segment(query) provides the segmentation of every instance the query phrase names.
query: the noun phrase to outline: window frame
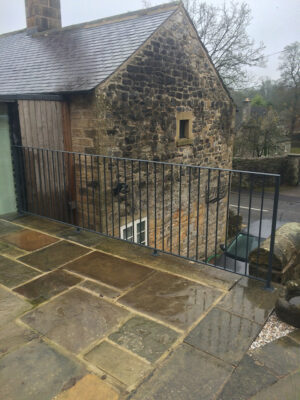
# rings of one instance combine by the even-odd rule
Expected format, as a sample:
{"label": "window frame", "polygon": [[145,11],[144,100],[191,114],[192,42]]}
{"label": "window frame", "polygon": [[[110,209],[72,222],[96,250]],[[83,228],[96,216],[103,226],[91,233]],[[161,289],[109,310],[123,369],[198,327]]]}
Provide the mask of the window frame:
{"label": "window frame", "polygon": [[[122,225],[120,228],[121,233],[121,237],[122,239],[132,243],[140,244],[144,245],[148,245],[147,225],[148,225],[147,217],[142,217],[144,218],[134,220],[134,223],[132,223],[132,221],[126,225]],[[143,222],[145,222],[145,228],[142,232],[146,233],[145,234],[145,238],[144,243],[141,243],[137,241],[138,233],[138,225],[142,223]],[[124,231],[133,226],[133,240],[132,242],[126,238],[124,238]]]}
{"label": "window frame", "polygon": [[[192,111],[188,111],[184,112],[177,112],[176,115],[176,145],[179,146],[189,145],[193,145],[193,124],[194,116]],[[182,123],[184,120],[184,137],[181,136],[182,128]]]}

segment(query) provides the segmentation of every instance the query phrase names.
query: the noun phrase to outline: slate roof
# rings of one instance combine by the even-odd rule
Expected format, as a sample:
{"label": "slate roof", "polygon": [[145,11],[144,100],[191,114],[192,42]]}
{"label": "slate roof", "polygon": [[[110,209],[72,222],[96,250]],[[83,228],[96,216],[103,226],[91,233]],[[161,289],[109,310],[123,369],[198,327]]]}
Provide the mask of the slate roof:
{"label": "slate roof", "polygon": [[25,30],[0,36],[0,95],[44,94],[86,91],[94,88],[109,76],[133,54],[176,9],[171,9],[158,8],[156,12],[148,14],[138,14],[133,18],[131,13],[128,19],[117,21],[112,20],[96,26],[88,27],[82,25],[31,35]]}

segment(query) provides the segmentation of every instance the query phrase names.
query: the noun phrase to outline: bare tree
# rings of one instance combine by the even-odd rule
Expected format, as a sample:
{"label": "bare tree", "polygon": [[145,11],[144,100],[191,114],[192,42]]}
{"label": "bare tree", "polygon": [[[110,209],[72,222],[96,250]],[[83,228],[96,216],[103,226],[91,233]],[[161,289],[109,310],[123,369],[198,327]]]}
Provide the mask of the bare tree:
{"label": "bare tree", "polygon": [[236,1],[232,1],[229,6],[224,3],[221,7],[212,5],[196,0],[184,0],[184,4],[194,23],[199,35],[218,71],[225,82],[230,87],[238,87],[244,85],[248,79],[247,73],[244,67],[251,66],[263,65],[263,51],[265,47],[261,42],[257,47],[254,41],[248,36],[247,29],[251,20],[251,11],[249,7],[246,3],[240,3]]}
{"label": "bare tree", "polygon": [[300,118],[300,106],[299,102],[300,98],[300,42],[297,41],[285,47],[283,53],[280,58],[281,58],[281,62],[279,66],[279,70],[281,71],[281,80],[283,84],[289,88],[292,92],[292,99],[290,107],[288,111],[290,123],[289,132],[290,136],[294,134],[297,119]]}

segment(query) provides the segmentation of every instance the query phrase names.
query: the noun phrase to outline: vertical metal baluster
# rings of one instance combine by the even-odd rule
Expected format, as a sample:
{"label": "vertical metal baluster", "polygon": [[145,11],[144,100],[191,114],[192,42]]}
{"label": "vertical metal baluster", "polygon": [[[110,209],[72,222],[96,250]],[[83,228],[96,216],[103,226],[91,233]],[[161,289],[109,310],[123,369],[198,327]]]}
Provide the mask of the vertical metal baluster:
{"label": "vertical metal baluster", "polygon": [[87,209],[88,225],[88,229],[90,229],[90,215],[89,208],[90,210],[89,201],[89,193],[88,182],[87,165],[87,156],[85,153],[84,157],[85,169],[85,179],[86,193]]}
{"label": "vertical metal baluster", "polygon": [[149,245],[150,245],[149,240],[149,164],[147,160],[146,162],[146,204],[147,222],[147,239],[146,244]]}
{"label": "vertical metal baluster", "polygon": [[276,232],[276,225],[278,209],[279,196],[280,182],[280,175],[274,178],[275,180],[275,188],[273,205],[272,226],[271,232],[270,249],[268,264],[268,270],[265,289],[268,290],[272,290],[271,282],[272,278],[272,266],[274,249]]}
{"label": "vertical metal baluster", "polygon": [[59,201],[57,198],[57,191],[56,178],[55,169],[54,152],[55,151],[51,150],[52,160],[52,165],[53,179],[54,193],[53,191],[54,209],[54,219],[59,219],[59,214],[58,210],[57,205],[59,202]]}
{"label": "vertical metal baluster", "polygon": [[38,190],[40,202],[40,208],[39,210],[41,215],[45,215],[45,206],[43,194],[42,188],[41,171],[40,153],[40,149],[37,149],[36,152],[37,156],[38,168],[38,178],[39,182],[37,192]]}
{"label": "vertical metal baluster", "polygon": [[154,243],[155,251],[157,248],[157,217],[156,213],[157,211],[156,200],[157,194],[156,181],[157,183],[156,176],[156,163],[154,163],[154,232],[155,236],[154,239]]}
{"label": "vertical metal baluster", "polygon": [[250,178],[250,187],[249,200],[248,219],[247,235],[246,248],[246,252],[245,257],[246,255],[245,266],[245,270],[244,274],[247,275],[249,275],[249,271],[247,271],[248,258],[249,244],[249,235],[251,220],[251,211],[252,203],[253,185],[253,176],[251,173]]}
{"label": "vertical metal baluster", "polygon": [[104,156],[103,160],[103,164],[104,182],[104,194],[105,212],[106,230],[106,234],[108,234],[108,217],[107,200],[107,187],[106,170],[106,159]]}
{"label": "vertical metal baluster", "polygon": [[47,148],[46,152],[47,150],[46,156],[47,154],[47,162],[48,180],[48,185],[49,189],[50,197],[51,209],[50,216],[54,218],[55,213],[54,204],[53,192],[52,190],[50,170],[49,159],[49,151]]}
{"label": "vertical metal baluster", "polygon": [[240,210],[241,194],[241,189],[242,177],[242,173],[239,173],[239,183],[238,200],[238,207],[236,225],[236,232],[237,230],[235,245],[235,255],[234,268],[234,272],[236,272],[237,255],[238,237],[239,231],[238,233],[239,223]]}
{"label": "vertical metal baluster", "polygon": [[173,164],[171,164],[171,174],[170,191],[170,253],[172,253],[172,244],[173,240],[172,240],[173,222]]}
{"label": "vertical metal baluster", "polygon": [[[228,188],[227,203],[226,216],[226,220],[225,237],[225,249],[227,249],[228,237],[228,231],[229,213],[230,200],[231,184],[231,177],[232,171],[229,171],[228,180]],[[225,256],[225,262],[224,269],[226,269],[227,265],[227,259]]]}
{"label": "vertical metal baluster", "polygon": [[182,201],[181,197],[182,181],[182,167],[180,164],[179,171],[179,215],[178,232],[178,255],[181,255],[181,201]]}
{"label": "vertical metal baluster", "polygon": [[[44,183],[43,187],[44,193],[44,198],[47,199],[47,190],[46,183],[45,166],[44,149],[41,150],[43,169],[43,179]],[[45,202],[46,206],[46,215],[49,216],[48,214],[49,212],[49,208],[48,201]]]}
{"label": "vertical metal baluster", "polygon": [[197,188],[197,215],[196,234],[196,255],[195,259],[198,260],[199,241],[199,220],[200,202],[200,185],[201,183],[200,178],[201,180],[200,175],[201,171],[199,167],[198,169],[198,173]]}
{"label": "vertical metal baluster", "polygon": [[32,151],[33,161],[33,170],[34,182],[36,193],[36,209],[35,213],[40,214],[41,214],[41,210],[40,197],[38,187],[37,178],[36,163],[36,159],[37,149],[35,154],[35,150],[33,147]]}
{"label": "vertical metal baluster", "polygon": [[207,263],[208,249],[208,240],[209,234],[208,230],[209,222],[209,214],[210,196],[210,187],[211,171],[212,170],[208,169],[208,181],[207,185],[206,206],[206,233],[205,252],[205,260]]}
{"label": "vertical metal baluster", "polygon": [[117,180],[118,194],[117,192],[118,200],[118,222],[119,234],[119,238],[121,238],[121,224],[120,207],[120,176],[119,159],[116,159],[117,176]]}
{"label": "vertical metal baluster", "polygon": [[63,179],[64,197],[64,203],[65,207],[64,207],[66,215],[66,222],[70,222],[69,216],[69,212],[70,208],[68,205],[68,196],[66,190],[66,180],[65,159],[65,152],[63,152],[61,153],[62,157],[62,161],[63,175]]}
{"label": "vertical metal baluster", "polygon": [[217,197],[216,214],[216,224],[215,241],[215,253],[214,264],[216,267],[217,246],[218,238],[218,231],[219,213],[219,206],[220,198],[219,200],[220,194],[220,175],[221,173],[219,169],[218,173],[217,190]]}
{"label": "vertical metal baluster", "polygon": [[82,225],[83,229],[85,227],[84,218],[84,211],[83,198],[83,194],[82,177],[82,171],[81,158],[81,154],[78,154],[79,161],[80,179],[80,186],[79,191],[81,198],[81,205],[82,221]]}
{"label": "vertical metal baluster", "polygon": [[[142,209],[142,203],[141,186],[141,164],[140,160],[138,166],[139,170],[138,174],[139,184],[139,217],[140,223],[139,242],[141,245],[141,226],[142,212],[141,207]],[[138,230],[137,233],[138,235]]]}
{"label": "vertical metal baluster", "polygon": [[38,168],[38,178],[39,182],[37,192],[39,193],[40,203],[40,208],[39,210],[41,215],[44,215],[45,213],[45,206],[42,189],[41,171],[40,154],[40,149],[37,149],[36,152],[37,156]]}
{"label": "vertical metal baluster", "polygon": [[127,174],[126,161],[125,158],[123,162],[124,166],[124,174],[125,192],[125,200],[124,204],[125,210],[125,229],[126,235],[125,239],[127,239],[127,224],[128,226],[127,217]]}
{"label": "vertical metal baluster", "polygon": [[61,178],[60,167],[59,154],[61,154],[57,151],[56,151],[57,169],[58,181],[58,185],[59,191],[58,189],[59,199],[60,204],[61,218],[59,219],[63,220],[64,216],[64,210],[63,199],[61,185]]}
{"label": "vertical metal baluster", "polygon": [[34,211],[34,201],[33,190],[32,173],[31,159],[30,154],[30,150],[31,149],[27,148],[27,157],[29,168],[27,170],[29,178],[29,185],[31,193],[31,210],[28,211],[32,212]]}
{"label": "vertical metal baluster", "polygon": [[189,171],[188,188],[188,227],[187,244],[187,258],[189,258],[190,250],[190,212],[191,194],[191,167],[189,167]]}
{"label": "vertical metal baluster", "polygon": [[164,185],[165,177],[165,166],[166,165],[162,164],[162,249],[164,252],[164,240],[165,228],[164,230],[165,220],[164,199],[165,183]]}
{"label": "vertical metal baluster", "polygon": [[110,158],[110,183],[111,189],[111,207],[112,229],[112,235],[114,238],[115,234],[114,217],[114,206],[113,189],[113,167],[112,158]]}
{"label": "vertical metal baluster", "polygon": [[135,238],[134,235],[134,215],[135,211],[134,202],[134,175],[133,171],[134,163],[132,159],[131,161],[131,195],[132,205],[131,209],[132,215],[132,225],[133,237],[133,242]]}
{"label": "vertical metal baluster", "polygon": [[75,204],[75,214],[74,216],[73,207],[73,199],[71,199],[71,208],[72,224],[74,224],[78,225],[78,220],[77,215],[78,211],[77,202],[77,191],[76,172],[76,158],[74,152],[72,155],[70,154],[72,156],[73,162],[74,186]]}
{"label": "vertical metal baluster", "polygon": [[93,230],[96,230],[96,216],[95,199],[95,190],[94,173],[94,166],[93,155],[90,156],[91,162],[91,170],[92,188],[92,193],[93,211]]}
{"label": "vertical metal baluster", "polygon": [[257,265],[259,261],[260,246],[261,242],[261,233],[262,223],[263,211],[264,199],[265,181],[265,176],[264,174],[262,178],[263,180],[262,184],[261,201],[260,217],[259,230],[258,244],[257,259]]}
{"label": "vertical metal baluster", "polygon": [[100,162],[100,158],[101,157],[97,156],[97,171],[98,189],[98,198],[99,216],[99,232],[102,232],[103,228],[102,217],[102,213],[101,194],[101,177]]}

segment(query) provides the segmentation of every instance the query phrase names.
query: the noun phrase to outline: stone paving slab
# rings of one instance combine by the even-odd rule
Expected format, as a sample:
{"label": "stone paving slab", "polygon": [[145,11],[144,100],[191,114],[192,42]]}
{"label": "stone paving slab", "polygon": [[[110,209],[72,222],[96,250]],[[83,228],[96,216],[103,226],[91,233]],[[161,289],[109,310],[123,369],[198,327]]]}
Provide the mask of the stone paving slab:
{"label": "stone paving slab", "polygon": [[151,249],[146,248],[130,243],[124,242],[110,238],[105,237],[101,237],[101,242],[96,246],[96,248],[105,252],[125,258],[133,262],[163,271],[168,272],[197,281],[197,282],[205,284],[224,290],[228,290],[241,278],[237,275],[226,271],[224,271],[180,258],[160,253],[158,257],[153,257]]}
{"label": "stone paving slab", "polygon": [[116,305],[111,304],[102,299],[76,288],[74,288],[49,302],[26,314],[21,320],[27,324],[62,346],[75,353],[78,353],[95,341],[99,340],[120,323],[130,314]]}
{"label": "stone paving slab", "polygon": [[252,342],[261,330],[261,326],[249,320],[220,309],[215,308],[206,315],[206,316],[190,333],[185,339],[185,342],[199,349],[215,356],[231,364],[237,364],[242,358],[250,346]]}
{"label": "stone paving slab", "polygon": [[124,325],[121,326],[119,330],[111,334],[108,338],[111,340],[144,358],[151,362],[155,362],[159,358],[166,352],[179,336],[178,333],[169,328],[155,322],[139,316],[135,316],[127,321]]}
{"label": "stone paving slab", "polygon": [[40,232],[33,231],[28,229],[24,229],[19,231],[10,233],[1,237],[1,240],[9,243],[24,250],[29,251],[33,251],[49,245],[54,243],[58,241],[58,239]]}
{"label": "stone paving slab", "polygon": [[116,290],[103,285],[89,280],[85,280],[78,286],[85,288],[101,297],[107,297],[112,299],[116,298],[120,296],[120,292]]}
{"label": "stone paving slab", "polygon": [[85,376],[80,380],[71,388],[63,392],[54,398],[53,400],[119,400],[119,394],[115,390],[100,379],[94,375],[90,374]]}
{"label": "stone paving slab", "polygon": [[[49,219],[36,216],[26,215],[20,215],[16,214],[15,217],[12,213],[12,215],[7,215],[5,218],[18,224],[45,232],[51,234],[57,234],[62,231],[71,229],[70,226],[57,222],[49,220]],[[3,218],[3,216],[0,217]]]}
{"label": "stone paving slab", "polygon": [[153,271],[153,270],[140,265],[99,252],[96,251],[64,266],[65,269],[75,272],[99,281],[119,289],[124,290],[136,285],[141,281],[147,278]]}
{"label": "stone paving slab", "polygon": [[256,350],[252,353],[252,357],[260,363],[275,373],[276,375],[281,376],[291,373],[300,368],[300,344],[295,341],[291,339],[287,336],[274,341],[269,343],[262,347]]}
{"label": "stone paving slab", "polygon": [[251,397],[251,400],[300,400],[300,371],[296,372],[283,378],[273,385],[266,388],[261,391],[253,397]]}
{"label": "stone paving slab", "polygon": [[235,370],[229,380],[226,384],[221,393],[217,398],[219,400],[248,400],[252,396],[259,392],[260,390],[273,384],[277,381],[277,378],[267,370],[257,363],[249,356],[245,355],[241,362]]}
{"label": "stone paving slab", "polygon": [[0,330],[0,356],[15,349],[15,348],[28,343],[39,337],[39,335],[26,327],[18,325],[14,322],[9,323]]}
{"label": "stone paving slab", "polygon": [[225,382],[232,372],[233,368],[225,363],[186,344],[183,344],[170,356],[162,366],[155,371],[152,377],[138,388],[136,393],[129,398],[133,400],[212,400]]}
{"label": "stone paving slab", "polygon": [[0,221],[0,236],[5,235],[9,233],[18,231],[24,228],[22,228],[7,221],[1,220]]}
{"label": "stone paving slab", "polygon": [[58,294],[71,287],[79,283],[81,279],[62,270],[57,270],[34,280],[24,285],[23,285],[13,290],[27,298],[30,302],[34,304],[38,304],[43,302]]}
{"label": "stone paving slab", "polygon": [[42,271],[49,271],[57,268],[61,265],[81,256],[85,254],[89,251],[87,248],[64,241],[62,241],[48,247],[27,255],[20,258],[20,262],[21,261]]}
{"label": "stone paving slab", "polygon": [[231,289],[229,293],[224,297],[217,306],[238,315],[250,319],[259,324],[264,324],[270,314],[274,308],[278,295],[278,288],[271,292],[263,289],[264,285],[260,282],[248,279],[241,281]]}
{"label": "stone paving slab", "polygon": [[82,366],[67,358],[43,342],[35,341],[12,352],[0,359],[0,398],[4,400],[50,400],[61,391],[64,387],[68,387],[73,382],[81,378],[86,372]]}
{"label": "stone paving slab", "polygon": [[98,234],[82,230],[79,231],[79,232],[75,229],[68,229],[70,230],[65,230],[59,233],[58,234],[59,237],[64,239],[67,240],[73,241],[86,246],[91,247],[96,246],[101,240],[101,236]]}
{"label": "stone paving slab", "polygon": [[31,309],[33,307],[28,302],[21,299],[17,296],[6,290],[0,287],[0,327],[2,327],[26,311]]}
{"label": "stone paving slab", "polygon": [[3,242],[1,242],[1,237],[0,239],[0,254],[6,256],[13,258],[17,258],[27,254],[27,252],[14,246],[9,243]]}
{"label": "stone paving slab", "polygon": [[144,362],[133,355],[106,341],[104,341],[87,354],[84,356],[87,360],[99,368],[108,373],[123,383],[128,386],[134,385],[149,373],[151,367],[148,363]]}
{"label": "stone paving slab", "polygon": [[39,272],[16,261],[7,258],[0,255],[0,283],[10,288],[15,287],[27,281],[32,279],[40,274]]}
{"label": "stone paving slab", "polygon": [[294,330],[295,331],[289,333],[288,336],[300,344],[300,329],[298,329]]}
{"label": "stone paving slab", "polygon": [[123,296],[118,301],[139,311],[170,324],[180,329],[186,329],[198,319],[213,303],[217,298],[221,296],[221,292],[219,291],[179,277],[164,273],[157,272],[136,288]]}

